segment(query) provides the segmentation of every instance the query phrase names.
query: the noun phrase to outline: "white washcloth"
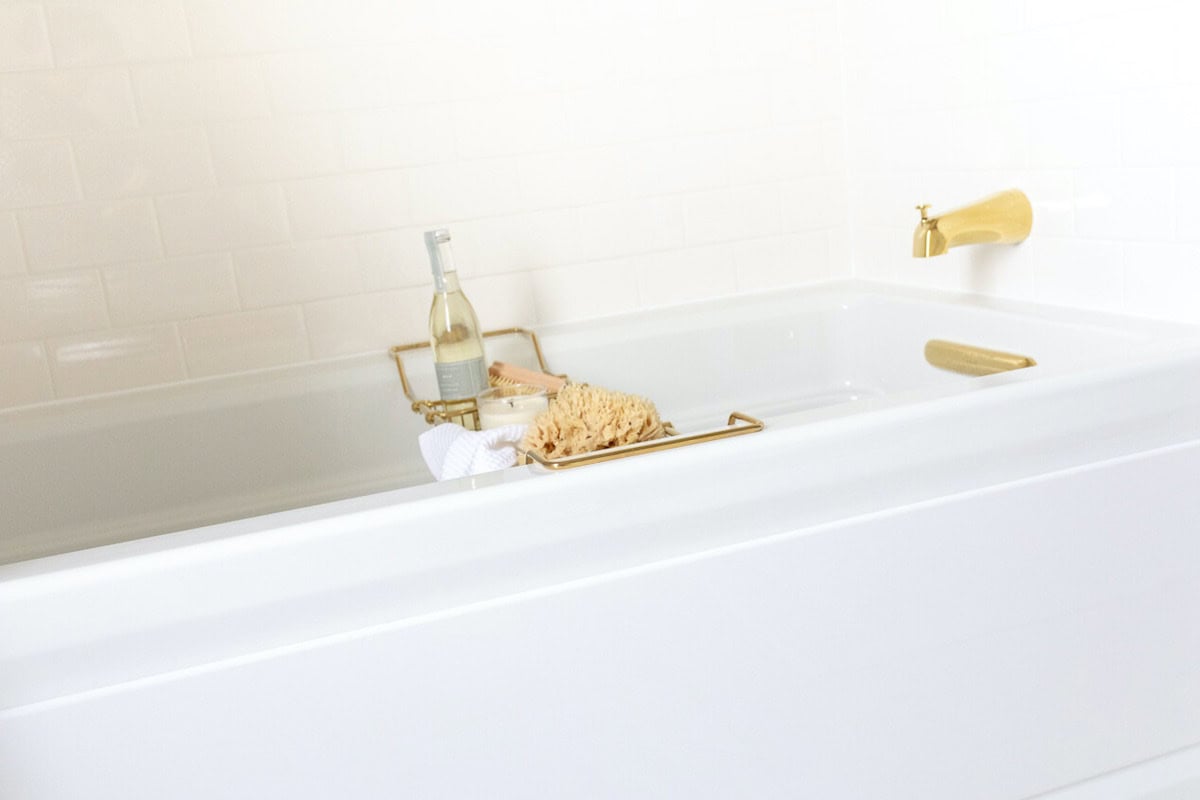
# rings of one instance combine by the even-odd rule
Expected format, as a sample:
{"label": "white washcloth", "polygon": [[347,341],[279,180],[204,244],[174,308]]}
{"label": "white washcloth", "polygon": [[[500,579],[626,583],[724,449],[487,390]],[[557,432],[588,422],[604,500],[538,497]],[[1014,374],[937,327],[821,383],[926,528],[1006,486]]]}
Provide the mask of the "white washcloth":
{"label": "white washcloth", "polygon": [[428,467],[437,480],[445,480],[507,468],[514,465],[517,459],[517,446],[523,438],[528,426],[515,424],[478,432],[468,430],[456,424],[443,423],[423,433],[418,437],[421,452]]}

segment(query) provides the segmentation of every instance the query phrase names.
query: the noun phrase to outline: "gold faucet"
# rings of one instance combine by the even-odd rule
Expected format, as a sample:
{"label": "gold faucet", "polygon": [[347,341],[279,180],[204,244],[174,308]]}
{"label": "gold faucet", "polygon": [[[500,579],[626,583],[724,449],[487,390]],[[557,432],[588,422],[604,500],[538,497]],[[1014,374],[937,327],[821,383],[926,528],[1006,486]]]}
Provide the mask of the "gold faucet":
{"label": "gold faucet", "polygon": [[922,217],[914,232],[913,255],[919,258],[942,255],[951,248],[963,245],[987,243],[1019,243],[1028,237],[1032,226],[1032,208],[1026,195],[1018,189],[1010,189],[988,197],[978,202],[935,217],[928,217],[929,204],[916,206]]}

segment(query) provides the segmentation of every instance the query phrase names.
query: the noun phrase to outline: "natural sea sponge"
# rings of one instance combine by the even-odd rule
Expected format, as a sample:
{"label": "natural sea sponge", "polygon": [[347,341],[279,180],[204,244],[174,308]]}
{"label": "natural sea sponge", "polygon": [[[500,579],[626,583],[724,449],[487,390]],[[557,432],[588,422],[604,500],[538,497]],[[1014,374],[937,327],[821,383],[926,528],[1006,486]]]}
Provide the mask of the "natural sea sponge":
{"label": "natural sea sponge", "polygon": [[556,399],[530,425],[522,444],[522,449],[534,451],[547,458],[567,457],[612,447],[660,438],[665,435],[664,426],[653,403],[641,397],[583,384],[569,384],[559,391]]}

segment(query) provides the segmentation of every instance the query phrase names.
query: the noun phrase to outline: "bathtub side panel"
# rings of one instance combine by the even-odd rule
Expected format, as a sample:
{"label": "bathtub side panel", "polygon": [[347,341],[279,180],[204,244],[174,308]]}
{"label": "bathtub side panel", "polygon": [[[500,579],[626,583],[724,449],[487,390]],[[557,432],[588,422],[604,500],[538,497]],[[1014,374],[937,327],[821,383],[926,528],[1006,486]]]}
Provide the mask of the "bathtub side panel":
{"label": "bathtub side panel", "polygon": [[86,796],[91,798],[556,797],[759,797],[1020,798],[1052,789],[1200,742],[1200,501],[1191,479],[1200,467],[1200,445],[1194,444],[921,504],[808,532],[799,531],[406,621],[28,706],[0,714],[0,796],[16,800]]}

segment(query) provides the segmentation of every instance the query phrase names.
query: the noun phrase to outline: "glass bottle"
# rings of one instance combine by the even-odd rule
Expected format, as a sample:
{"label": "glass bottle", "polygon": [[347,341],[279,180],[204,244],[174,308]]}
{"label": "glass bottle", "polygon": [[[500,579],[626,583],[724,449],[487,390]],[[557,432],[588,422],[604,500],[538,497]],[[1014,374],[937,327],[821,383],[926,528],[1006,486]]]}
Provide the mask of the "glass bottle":
{"label": "glass bottle", "polygon": [[443,401],[463,400],[473,398],[489,386],[481,334],[477,316],[472,306],[461,289],[449,244],[451,236],[446,228],[425,232],[424,236],[431,263],[435,290],[429,320],[429,332],[440,396]]}

